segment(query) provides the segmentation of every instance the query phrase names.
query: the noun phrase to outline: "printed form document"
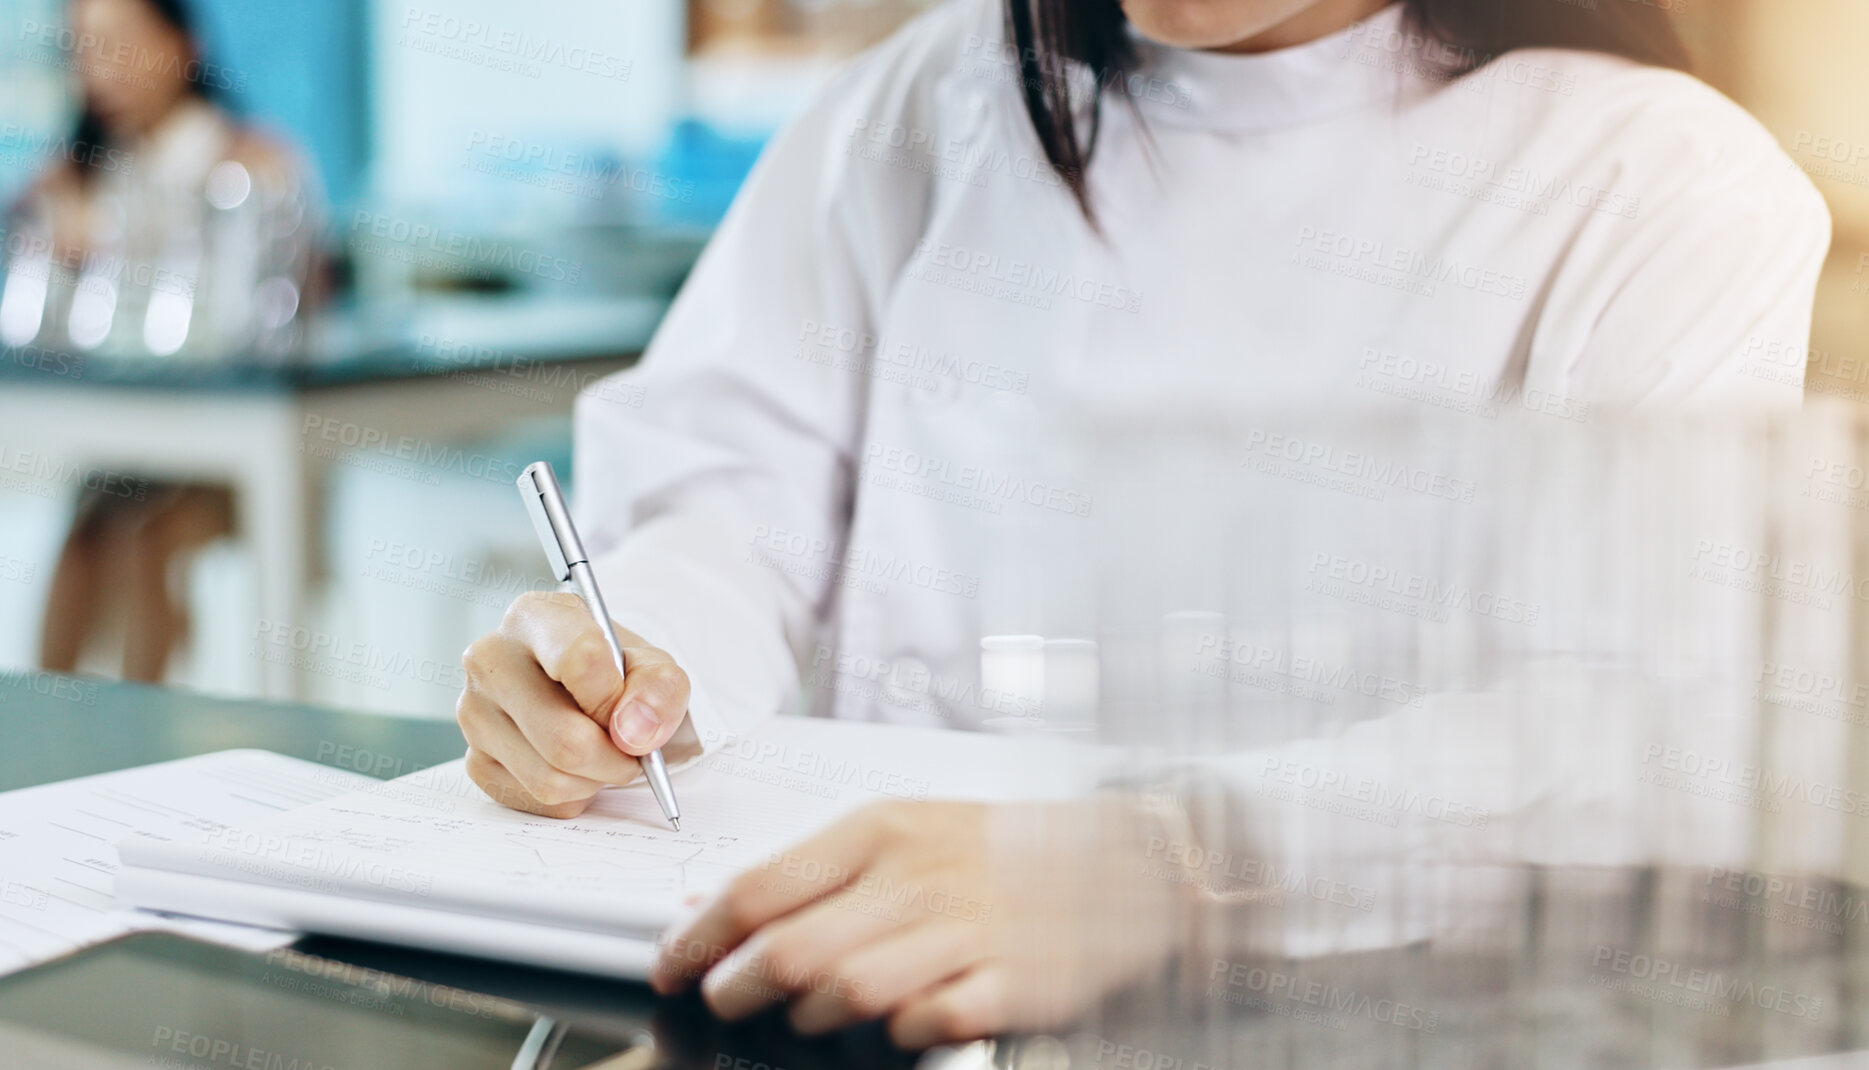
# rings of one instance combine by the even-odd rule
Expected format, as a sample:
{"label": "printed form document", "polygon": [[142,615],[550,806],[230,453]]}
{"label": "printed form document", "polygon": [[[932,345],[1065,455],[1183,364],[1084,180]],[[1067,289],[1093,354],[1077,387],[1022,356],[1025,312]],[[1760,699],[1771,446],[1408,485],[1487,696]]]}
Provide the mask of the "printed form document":
{"label": "printed form document", "polygon": [[368,777],[263,751],[235,750],[0,793],[0,974],[13,972],[126,933],[144,929],[167,929],[252,949],[265,949],[289,943],[296,935],[161,917],[120,908],[113,892],[119,868],[118,842],[127,837],[142,843],[190,842],[215,831],[260,820],[376,783]]}

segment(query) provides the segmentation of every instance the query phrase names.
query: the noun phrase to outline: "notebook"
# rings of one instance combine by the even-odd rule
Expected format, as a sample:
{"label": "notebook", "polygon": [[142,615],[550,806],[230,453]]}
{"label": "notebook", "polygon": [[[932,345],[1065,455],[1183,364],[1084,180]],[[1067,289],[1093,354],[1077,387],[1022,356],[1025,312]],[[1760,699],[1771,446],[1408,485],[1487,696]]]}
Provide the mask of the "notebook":
{"label": "notebook", "polygon": [[1082,744],[799,718],[779,718],[750,735],[722,740],[704,761],[676,776],[683,828],[671,831],[645,786],[609,789],[578,819],[559,821],[508,810],[490,801],[465,775],[458,761],[250,823],[184,839],[126,839],[116,888],[121,901],[148,910],[385,942],[623,978],[646,977],[660,933],[745,869],[767,864],[776,852],[869,802],[892,798],[1004,801],[1069,796],[1091,787],[1110,763],[1106,752]]}

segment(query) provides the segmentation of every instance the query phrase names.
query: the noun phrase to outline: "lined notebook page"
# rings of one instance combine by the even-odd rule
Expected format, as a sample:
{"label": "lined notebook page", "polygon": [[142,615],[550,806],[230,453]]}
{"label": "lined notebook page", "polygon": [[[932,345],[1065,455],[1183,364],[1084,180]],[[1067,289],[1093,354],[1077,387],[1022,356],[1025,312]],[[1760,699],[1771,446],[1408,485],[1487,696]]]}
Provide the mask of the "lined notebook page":
{"label": "lined notebook page", "polygon": [[675,777],[683,812],[681,832],[671,830],[644,786],[608,790],[578,819],[559,821],[511,811],[488,800],[455,762],[208,837],[205,844],[125,844],[125,864],[344,897],[404,903],[611,934],[652,935],[742,870],[766,863],[773,853],[866,803],[888,798],[956,797],[1002,799],[1061,794],[1084,787],[1094,778],[1094,755],[1090,748],[924,730],[781,718],[751,737],[725,741],[709,760]]}

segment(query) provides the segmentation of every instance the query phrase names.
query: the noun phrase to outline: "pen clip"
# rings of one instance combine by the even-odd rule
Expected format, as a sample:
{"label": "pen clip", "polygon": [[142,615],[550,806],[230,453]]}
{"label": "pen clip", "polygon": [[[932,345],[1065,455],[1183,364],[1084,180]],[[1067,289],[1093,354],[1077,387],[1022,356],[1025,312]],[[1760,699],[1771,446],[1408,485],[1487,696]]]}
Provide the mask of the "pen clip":
{"label": "pen clip", "polygon": [[516,481],[524,504],[535,528],[556,580],[562,583],[571,579],[571,567],[586,560],[580,541],[573,527],[554,473],[549,463],[540,461],[527,466]]}

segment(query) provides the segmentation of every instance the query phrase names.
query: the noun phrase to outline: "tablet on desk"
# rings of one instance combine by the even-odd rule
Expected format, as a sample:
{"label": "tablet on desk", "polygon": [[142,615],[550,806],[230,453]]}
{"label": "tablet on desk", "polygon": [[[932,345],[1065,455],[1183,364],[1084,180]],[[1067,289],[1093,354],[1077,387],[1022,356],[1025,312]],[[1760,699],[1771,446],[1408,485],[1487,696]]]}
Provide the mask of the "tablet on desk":
{"label": "tablet on desk", "polygon": [[0,1053],[14,1070],[185,1070],[626,1070],[654,1065],[656,1052],[647,1034],[554,1020],[506,1000],[285,950],[256,955],[164,933],[127,936],[0,980]]}

